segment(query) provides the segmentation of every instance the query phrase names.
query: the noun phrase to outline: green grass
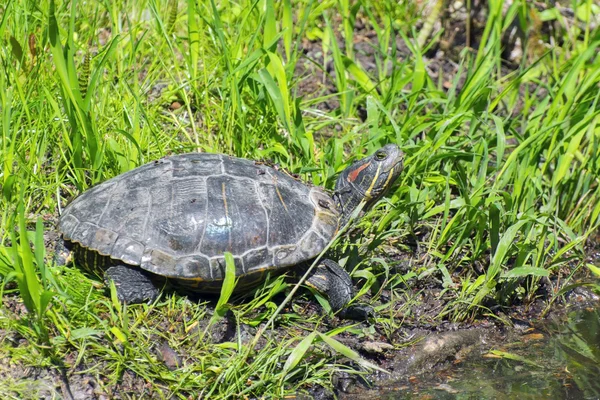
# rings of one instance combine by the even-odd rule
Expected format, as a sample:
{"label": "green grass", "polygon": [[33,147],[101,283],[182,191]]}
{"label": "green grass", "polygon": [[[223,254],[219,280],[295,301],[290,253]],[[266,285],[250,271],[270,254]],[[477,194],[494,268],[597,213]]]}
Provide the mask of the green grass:
{"label": "green grass", "polygon": [[[542,279],[552,295],[544,301],[554,305],[577,271],[586,269],[585,242],[600,223],[600,91],[600,31],[591,23],[599,14],[589,1],[572,2],[578,18],[569,24],[552,5],[541,13],[528,2],[516,0],[503,17],[501,1],[489,1],[488,19],[477,48],[462,50],[458,74],[430,76],[424,55],[431,57],[442,36],[423,37],[414,27],[423,18],[413,2],[275,0],[56,2],[8,2],[0,7],[0,115],[0,267],[4,304],[0,311],[0,333],[25,338],[20,346],[0,345],[0,356],[21,365],[50,366],[71,375],[94,376],[105,393],[121,392],[131,371],[148,386],[125,396],[184,397],[196,393],[208,398],[282,396],[306,391],[313,385],[331,387],[332,376],[341,371],[362,373],[365,364],[335,337],[370,338],[383,333],[390,340],[406,319],[419,323],[411,308],[417,304],[414,286],[423,281],[437,283],[445,304],[435,318],[460,321],[494,314],[491,307],[530,303],[538,297]],[[100,283],[71,268],[51,268],[52,248],[43,249],[43,233],[53,233],[59,207],[92,185],[165,155],[190,151],[220,152],[241,157],[272,160],[315,184],[332,188],[337,174],[352,161],[392,141],[406,151],[406,167],[399,184],[340,240],[335,249],[355,278],[363,301],[371,302],[380,313],[373,325],[333,324],[325,313],[305,313],[315,299],[308,291],[297,295],[277,316],[273,313],[291,287],[278,277],[248,296],[214,306],[169,294],[153,305],[123,306],[105,294]],[[513,24],[526,31],[523,61],[509,70],[502,64],[502,36]],[[229,321],[240,334],[249,325],[248,339],[213,343],[209,331]],[[158,342],[165,342],[183,357],[182,368],[171,371],[156,358]],[[368,55],[356,46],[365,36],[355,28],[358,21],[374,33]],[[26,390],[11,380],[5,382],[17,396]],[[552,41],[539,26],[553,23]],[[260,343],[260,351],[249,345],[254,337]],[[264,325],[273,316],[276,330]],[[408,272],[397,272],[408,262]],[[22,303],[28,312],[16,311]],[[395,43],[408,50],[401,54]]]}

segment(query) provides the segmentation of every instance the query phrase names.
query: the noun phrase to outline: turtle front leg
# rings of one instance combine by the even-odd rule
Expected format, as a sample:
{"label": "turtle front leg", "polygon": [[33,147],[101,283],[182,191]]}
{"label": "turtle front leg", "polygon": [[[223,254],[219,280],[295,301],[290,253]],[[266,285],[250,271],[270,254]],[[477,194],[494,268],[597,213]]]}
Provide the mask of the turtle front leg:
{"label": "turtle front leg", "polygon": [[152,302],[161,294],[159,289],[152,280],[149,274],[138,267],[123,265],[116,265],[108,268],[104,274],[104,281],[109,286],[111,281],[115,284],[117,295],[119,301],[132,304],[148,302]]}
{"label": "turtle front leg", "polygon": [[354,294],[354,290],[351,279],[348,273],[334,261],[324,258],[310,274],[307,278],[306,284],[312,287],[329,298],[329,303],[334,311],[339,311],[339,316],[346,319],[361,320],[365,320],[374,315],[374,308],[363,304],[348,306]]}

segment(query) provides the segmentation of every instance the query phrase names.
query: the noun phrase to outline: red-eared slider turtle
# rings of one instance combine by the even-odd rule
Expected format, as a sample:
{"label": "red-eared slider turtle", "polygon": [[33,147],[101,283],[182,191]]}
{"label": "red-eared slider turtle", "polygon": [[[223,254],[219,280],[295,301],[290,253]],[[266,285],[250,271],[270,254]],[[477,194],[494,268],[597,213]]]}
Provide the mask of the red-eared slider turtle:
{"label": "red-eared slider turtle", "polygon": [[[348,167],[338,178],[333,197],[320,188],[306,185],[283,172],[258,162],[217,154],[191,153],[167,157],[142,166],[104,182],[85,192],[66,207],[60,218],[59,229],[77,264],[114,282],[120,300],[132,303],[154,299],[158,295],[157,278],[165,277],[176,285],[198,293],[219,293],[224,277],[224,252],[233,253],[238,283],[235,290],[246,290],[262,282],[268,272],[279,273],[318,256],[364,198],[372,205],[396,179],[402,169],[403,154],[397,146],[389,144]],[[349,274],[332,260],[323,260],[306,282],[328,296],[333,309],[349,314],[344,308],[351,299],[353,291]]]}

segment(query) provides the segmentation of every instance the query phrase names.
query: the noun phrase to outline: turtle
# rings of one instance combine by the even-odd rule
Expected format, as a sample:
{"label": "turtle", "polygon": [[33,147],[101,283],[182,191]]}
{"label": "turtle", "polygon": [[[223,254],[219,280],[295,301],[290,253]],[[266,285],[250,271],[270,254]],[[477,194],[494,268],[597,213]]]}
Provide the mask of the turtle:
{"label": "turtle", "polygon": [[[367,208],[376,202],[398,177],[403,167],[404,154],[396,144],[388,144],[346,168],[338,177],[333,195],[319,187],[307,184],[274,166],[261,162],[214,153],[188,153],[170,156],[151,162],[110,179],[84,192],[67,205],[59,219],[58,228],[62,236],[62,244],[75,264],[115,285],[118,299],[129,304],[156,300],[165,279],[176,288],[199,294],[219,294],[225,275],[225,251],[233,254],[237,284],[234,291],[247,291],[265,281],[267,274],[276,275],[294,268],[301,270],[324,250],[341,227],[345,225],[364,198]],[[350,276],[337,262],[323,258],[305,282],[328,297],[331,307],[343,317],[359,319],[370,312],[368,306],[361,305],[347,306],[354,294]]]}

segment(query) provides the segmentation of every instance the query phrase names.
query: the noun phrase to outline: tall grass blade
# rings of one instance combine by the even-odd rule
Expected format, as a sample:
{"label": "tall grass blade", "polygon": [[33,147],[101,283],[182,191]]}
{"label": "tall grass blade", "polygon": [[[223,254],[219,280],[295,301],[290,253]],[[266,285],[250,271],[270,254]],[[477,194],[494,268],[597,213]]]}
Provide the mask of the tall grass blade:
{"label": "tall grass blade", "polygon": [[283,367],[281,374],[281,381],[283,382],[288,372],[292,370],[302,359],[310,347],[313,343],[317,335],[317,332],[312,332],[302,340],[292,351],[289,355]]}
{"label": "tall grass blade", "polygon": [[225,268],[225,276],[219,299],[215,308],[215,313],[213,317],[222,318],[226,313],[229,309],[228,303],[230,298],[233,293],[236,283],[236,276],[235,263],[233,255],[229,252],[224,252]]}
{"label": "tall grass blade", "polygon": [[263,47],[269,51],[268,45],[273,43],[273,39],[278,35],[275,16],[275,8],[273,0],[265,0],[265,21],[264,26]]}
{"label": "tall grass blade", "polygon": [[197,9],[195,0],[187,0],[187,23],[188,31],[189,53],[189,69],[191,73],[190,77],[193,82],[196,80],[197,74],[199,50],[199,43],[200,37],[199,26],[197,20]]}
{"label": "tall grass blade", "polygon": [[374,83],[363,69],[352,60],[348,57],[341,55],[344,68],[347,71],[354,77],[357,82],[363,89],[367,93],[377,96],[376,87]]}
{"label": "tall grass blade", "polygon": [[338,93],[342,115],[347,118],[350,114],[352,103],[352,92],[348,90],[346,72],[344,65],[342,54],[338,46],[335,34],[330,21],[328,17],[325,17],[326,25],[327,37],[330,43],[330,49],[332,54],[335,72],[335,81]]}
{"label": "tall grass blade", "polygon": [[292,59],[292,43],[294,31],[293,18],[291,0],[284,0],[283,3],[282,27],[283,40],[285,52],[287,62],[290,63]]}

